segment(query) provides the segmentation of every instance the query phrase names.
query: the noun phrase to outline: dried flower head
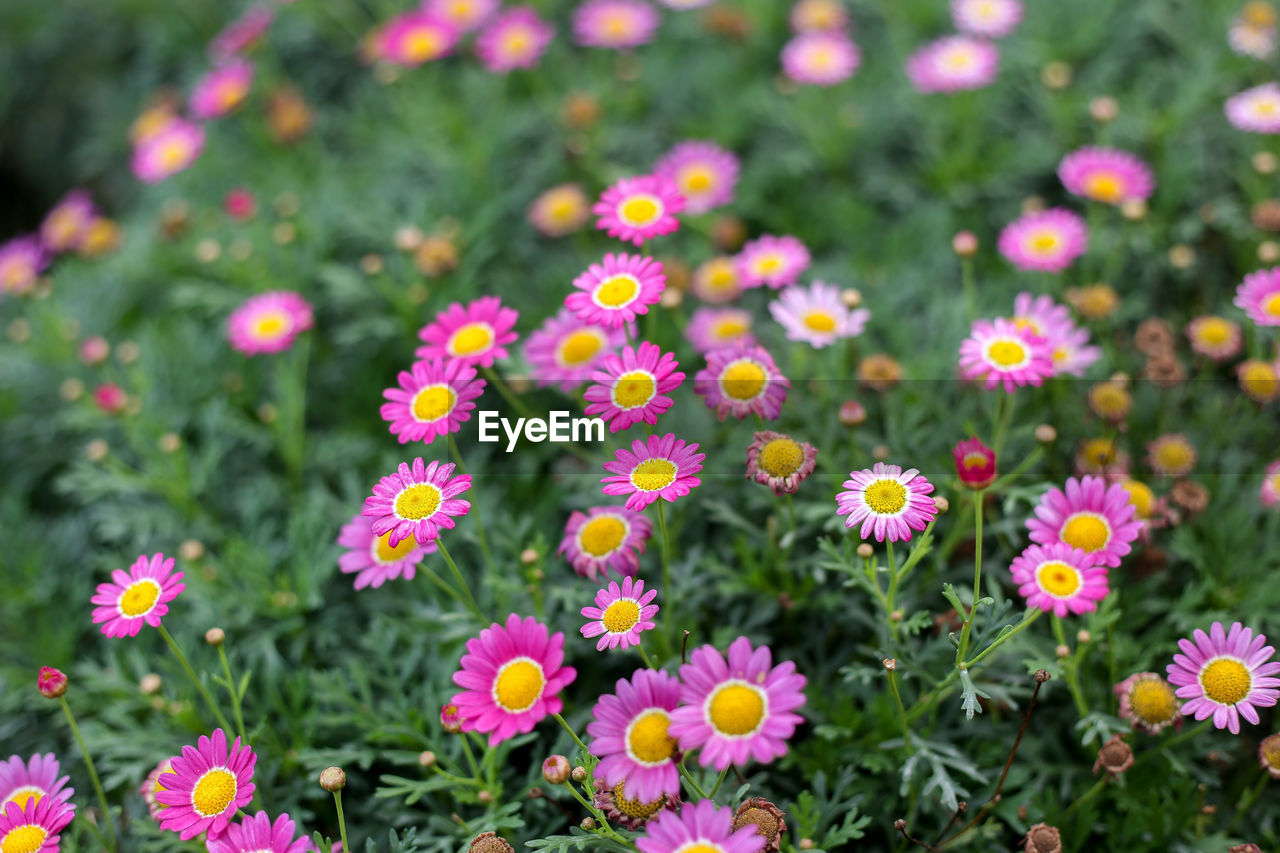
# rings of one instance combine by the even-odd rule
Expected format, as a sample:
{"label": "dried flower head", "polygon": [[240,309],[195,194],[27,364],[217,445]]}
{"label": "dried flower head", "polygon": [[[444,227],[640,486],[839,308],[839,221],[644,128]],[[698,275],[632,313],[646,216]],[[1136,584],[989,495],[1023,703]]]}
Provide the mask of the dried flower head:
{"label": "dried flower head", "polygon": [[1105,769],[1109,777],[1118,776],[1134,764],[1134,756],[1131,747],[1124,741],[1123,736],[1117,733],[1113,735],[1100,749],[1093,768],[1095,774],[1101,770]]}
{"label": "dried flower head", "polygon": [[1025,838],[1024,847],[1025,853],[1061,853],[1062,847],[1060,833],[1058,829],[1043,823],[1039,823],[1029,828]]}
{"label": "dried flower head", "polygon": [[765,838],[765,846],[760,853],[776,853],[780,849],[781,839],[786,830],[784,812],[768,800],[758,797],[753,797],[741,804],[735,812],[732,827],[735,831],[745,826],[754,825],[758,834]]}

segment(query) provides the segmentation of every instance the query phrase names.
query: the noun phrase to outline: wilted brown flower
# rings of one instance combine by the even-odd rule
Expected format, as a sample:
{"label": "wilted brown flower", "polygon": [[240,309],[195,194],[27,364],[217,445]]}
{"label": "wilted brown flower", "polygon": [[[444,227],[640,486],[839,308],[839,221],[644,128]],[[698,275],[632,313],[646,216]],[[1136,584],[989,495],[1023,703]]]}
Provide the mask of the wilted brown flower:
{"label": "wilted brown flower", "polygon": [[901,381],[901,368],[899,363],[889,355],[882,353],[874,353],[863,358],[858,367],[858,379],[866,387],[873,390],[882,392],[890,390]]}
{"label": "wilted brown flower", "polygon": [[1172,486],[1170,496],[1174,503],[1188,512],[1193,514],[1201,512],[1207,507],[1210,496],[1206,487],[1194,481],[1188,480],[1178,480]]}
{"label": "wilted brown flower", "polygon": [[1106,284],[1099,283],[1084,287],[1067,289],[1065,296],[1068,303],[1083,316],[1090,319],[1101,319],[1112,313],[1118,305],[1118,296],[1114,289]]}
{"label": "wilted brown flower", "polygon": [[480,834],[471,841],[467,853],[514,853],[514,848],[510,843],[493,832],[489,831]]}
{"label": "wilted brown flower", "polygon": [[291,86],[282,86],[271,92],[267,101],[267,120],[271,135],[278,142],[287,144],[298,140],[310,130],[313,120],[313,113],[299,92]]}
{"label": "wilted brown flower", "polygon": [[1024,853],[1061,853],[1062,849],[1060,833],[1058,829],[1043,823],[1039,823],[1029,828],[1024,843]]}
{"label": "wilted brown flower", "polygon": [[439,234],[425,236],[414,252],[413,257],[415,265],[423,274],[432,277],[439,276],[456,269],[459,259],[457,247],[451,239]]}
{"label": "wilted brown flower", "polygon": [[1159,387],[1164,388],[1174,387],[1184,381],[1186,377],[1185,369],[1180,360],[1170,354],[1166,354],[1149,358],[1142,372],[1142,378],[1149,380]]}
{"label": "wilted brown flower", "polygon": [[1105,769],[1109,776],[1117,776],[1121,774],[1134,764],[1134,758],[1133,751],[1120,734],[1114,734],[1100,749],[1093,768],[1095,774],[1101,770]]}
{"label": "wilted brown flower", "polygon": [[1173,330],[1164,319],[1156,317],[1145,319],[1138,327],[1134,337],[1134,344],[1137,349],[1144,354],[1152,357],[1172,352],[1175,344],[1175,335]]}
{"label": "wilted brown flower", "polygon": [[784,812],[768,800],[758,797],[753,797],[741,804],[736,811],[732,826],[735,831],[745,826],[754,825],[758,834],[764,837],[766,841],[762,853],[776,853],[780,849],[781,839],[786,830]]}

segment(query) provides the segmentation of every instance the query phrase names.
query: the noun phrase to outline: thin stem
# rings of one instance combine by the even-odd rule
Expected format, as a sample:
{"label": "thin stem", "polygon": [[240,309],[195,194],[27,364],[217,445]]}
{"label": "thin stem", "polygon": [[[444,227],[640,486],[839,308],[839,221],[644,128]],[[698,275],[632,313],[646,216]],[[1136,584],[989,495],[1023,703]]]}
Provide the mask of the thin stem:
{"label": "thin stem", "polygon": [[[660,530],[662,541],[661,545],[662,591],[663,603],[668,609],[668,623],[674,628],[677,624],[676,610],[674,605],[675,599],[672,593],[670,570],[670,548],[669,535],[665,517],[665,500],[660,499],[656,502]],[[668,633],[663,635],[670,641],[670,635]],[[664,645],[664,649],[669,647]]]}
{"label": "thin stem", "polygon": [[243,744],[248,742],[243,719],[240,696],[235,682],[232,676],[227,655],[223,644],[219,644],[217,647],[232,703],[233,712],[236,722],[236,730]]}
{"label": "thin stem", "polygon": [[889,668],[887,672],[889,687],[896,703],[903,733],[905,748],[909,756],[913,751],[911,740],[910,729],[907,720],[905,708],[901,698],[899,689],[897,683],[895,670]]}
{"label": "thin stem", "polygon": [[1044,612],[1036,608],[1008,633],[998,638],[982,652],[971,660],[962,662],[961,667],[965,669],[969,669],[976,665],[984,659],[1003,643],[1015,636],[1039,618]]}
{"label": "thin stem", "polygon": [[[470,514],[474,519],[476,526],[478,540],[486,566],[492,576],[497,576],[497,568],[492,555],[480,513],[473,502],[472,506],[473,510]],[[451,453],[459,471],[464,475],[468,473],[453,435],[449,432],[448,440]]]}
{"label": "thin stem", "polygon": [[963,257],[960,262],[965,306],[968,318],[971,324],[976,317],[976,304],[972,257]]}
{"label": "thin stem", "polygon": [[999,399],[1000,414],[996,428],[992,449],[998,458],[1001,453],[1007,434],[1008,429],[1016,406],[1016,398],[1013,394],[1001,393]]}
{"label": "thin stem", "polygon": [[1066,810],[1058,817],[1058,822],[1063,822],[1077,807],[1091,799],[1099,793],[1106,784],[1110,774],[1104,774],[1084,795],[1070,803]]}
{"label": "thin stem", "polygon": [[985,489],[973,492],[975,539],[975,561],[972,600],[969,612],[963,625],[956,655],[957,662],[963,661],[968,651],[971,632],[981,594],[982,552]]}
{"label": "thin stem", "polygon": [[114,822],[101,782],[90,754],[64,694],[59,699],[64,714],[80,749],[87,769],[107,825],[111,841],[111,847],[112,851],[118,851],[119,845]]}
{"label": "thin stem", "polygon": [[525,418],[533,418],[537,417],[508,387],[492,367],[481,367],[481,371],[484,375],[509,405]]}
{"label": "thin stem", "polygon": [[727,775],[730,765],[726,765],[724,769],[720,771],[714,786],[708,795],[708,798],[714,798],[720,789]]}
{"label": "thin stem", "polygon": [[558,712],[553,714],[554,717],[569,735],[585,755],[590,755],[589,750],[573,729],[564,719],[562,715]]}
{"label": "thin stem", "polygon": [[636,648],[638,651],[647,668],[652,669],[657,669],[652,662],[644,648],[642,643],[637,643]]}
{"label": "thin stem", "polygon": [[189,662],[163,624],[159,624],[157,629],[208,706],[220,726],[226,731],[231,731],[233,728],[221,711],[210,693],[203,683],[197,676]]}
{"label": "thin stem", "polygon": [[333,792],[343,851],[352,850],[348,841],[342,804],[341,791],[337,790]]}
{"label": "thin stem", "polygon": [[684,757],[677,765],[678,772],[693,791],[701,799],[707,799],[708,795],[697,783],[684,765]]}
{"label": "thin stem", "polygon": [[[1076,679],[1076,669],[1074,662],[1070,663],[1064,662],[1063,671],[1066,682],[1078,712],[1081,717],[1088,715],[1088,706],[1083,697]],[[1059,646],[1066,646],[1065,634],[1061,619],[1055,615],[1052,620],[1053,630]]]}
{"label": "thin stem", "polygon": [[469,741],[469,735],[466,733],[462,733],[461,741],[466,759],[473,775],[477,780],[481,780],[482,776]]}
{"label": "thin stem", "polygon": [[440,553],[456,579],[465,596],[465,603],[481,621],[485,621],[485,617],[474,597],[466,581],[448,551],[442,539],[438,538],[436,542]]}

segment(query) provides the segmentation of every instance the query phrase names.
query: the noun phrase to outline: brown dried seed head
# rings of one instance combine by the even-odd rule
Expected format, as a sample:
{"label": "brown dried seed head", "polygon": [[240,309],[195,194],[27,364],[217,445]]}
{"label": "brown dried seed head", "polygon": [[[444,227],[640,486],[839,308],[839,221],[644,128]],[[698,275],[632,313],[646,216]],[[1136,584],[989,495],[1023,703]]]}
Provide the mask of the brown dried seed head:
{"label": "brown dried seed head", "polygon": [[514,853],[514,847],[508,842],[491,831],[482,833],[472,840],[468,849],[468,853]]}
{"label": "brown dried seed head", "polygon": [[1061,853],[1062,849],[1061,838],[1059,830],[1044,823],[1040,823],[1029,828],[1025,841],[1024,853]]}

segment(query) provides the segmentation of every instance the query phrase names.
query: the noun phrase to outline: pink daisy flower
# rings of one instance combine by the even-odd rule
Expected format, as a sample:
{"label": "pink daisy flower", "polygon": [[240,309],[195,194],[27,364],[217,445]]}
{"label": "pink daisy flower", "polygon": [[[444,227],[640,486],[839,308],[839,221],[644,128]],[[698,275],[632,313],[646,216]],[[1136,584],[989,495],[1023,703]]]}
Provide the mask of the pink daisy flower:
{"label": "pink daisy flower", "polygon": [[850,78],[860,65],[861,57],[858,47],[843,31],[811,31],[798,34],[785,44],[781,54],[781,66],[787,77],[800,84],[824,86],[832,86]]}
{"label": "pink daisy flower", "polygon": [[88,192],[82,189],[75,189],[64,195],[45,217],[40,226],[39,236],[45,248],[53,252],[64,252],[78,247],[82,242],[89,228],[96,218],[96,211],[92,200]]}
{"label": "pink daisy flower", "polygon": [[766,764],[787,753],[786,741],[803,720],[795,711],[805,703],[805,677],[797,673],[794,663],[787,661],[774,666],[770,649],[766,645],[754,649],[747,637],[739,637],[729,646],[727,659],[711,645],[705,645],[691,652],[689,663],[680,666],[681,706],[671,712],[670,734],[684,751],[700,749],[699,764],[723,771],[730,765],[744,766],[750,759]]}
{"label": "pink daisy flower", "polygon": [[112,583],[99,584],[91,602],[99,606],[94,609],[92,622],[96,624],[103,623],[102,632],[109,637],[137,636],[144,623],[156,628],[168,610],[168,603],[186,589],[182,582],[183,572],[173,572],[175,562],[172,557],[166,559],[161,552],[149,558],[140,555],[128,571],[116,570],[112,573]]}
{"label": "pink daisy flower", "polygon": [[39,238],[34,235],[24,235],[12,239],[0,245],[0,293],[5,292],[20,294],[29,292],[34,286],[40,274],[48,265],[50,259]]}
{"label": "pink daisy flower", "polygon": [[1247,275],[1237,290],[1233,304],[1245,311],[1253,322],[1260,326],[1280,326],[1280,266],[1264,270],[1259,270]]}
{"label": "pink daisy flower", "polygon": [[766,839],[754,824],[748,824],[734,830],[734,812],[728,807],[718,807],[713,800],[707,799],[686,806],[679,811],[665,811],[656,819],[647,824],[645,834],[636,839],[635,843],[640,853],[759,853],[766,847]]}
{"label": "pink daisy flower", "polygon": [[454,517],[468,514],[471,502],[458,497],[471,487],[470,475],[451,476],[456,465],[437,461],[427,464],[419,457],[411,465],[401,462],[397,472],[382,478],[364,504],[361,514],[374,519],[372,530],[374,535],[381,536],[390,532],[388,547],[394,548],[410,536],[422,545],[428,545],[439,536],[440,528],[452,529],[455,525]]}
{"label": "pink daisy flower", "polygon": [[998,71],[999,55],[997,48],[989,42],[964,35],[954,35],[941,38],[920,48],[907,59],[906,73],[914,88],[922,94],[945,93],[983,88],[993,82]]}
{"label": "pink daisy flower", "polygon": [[268,7],[259,5],[251,7],[224,27],[208,44],[207,53],[212,60],[220,63],[248,50],[261,40],[274,19],[274,12]]}
{"label": "pink daisy flower", "polygon": [[702,214],[732,201],[740,169],[738,158],[729,151],[713,143],[697,140],[681,142],[654,164],[654,174],[668,181],[685,200],[685,210],[692,215]]}
{"label": "pink daisy flower", "polygon": [[998,249],[1007,260],[1021,271],[1061,272],[1085,252],[1088,242],[1088,234],[1083,220],[1073,212],[1062,208],[1052,208],[1044,211],[1027,214],[1004,227],[998,239]]}
{"label": "pink daisy flower", "polygon": [[163,125],[137,144],[133,151],[131,166],[134,175],[145,183],[156,183],[188,168],[201,155],[205,142],[205,130],[201,125],[173,116]]}
{"label": "pink daisy flower", "polygon": [[612,475],[602,478],[604,495],[627,495],[626,508],[639,511],[660,498],[672,503],[702,483],[696,474],[701,471],[705,454],[697,453],[698,443],[689,444],[669,433],[663,436],[650,435],[646,441],[634,440],[630,451],[623,447],[615,451],[615,460],[603,463],[604,469]]}
{"label": "pink daisy flower", "polygon": [[1269,464],[1265,470],[1264,478],[1260,490],[1259,499],[1262,507],[1271,507],[1280,505],[1280,459]]}
{"label": "pink daisy flower", "polygon": [[1048,295],[1034,295],[1028,292],[1020,292],[1015,298],[1013,315],[1010,319],[1018,329],[1030,331],[1034,336],[1049,340],[1065,334],[1075,326],[1067,307],[1056,302]]}
{"label": "pink daisy flower", "polygon": [[337,544],[346,550],[338,557],[339,568],[343,574],[355,574],[354,588],[358,590],[368,587],[377,588],[387,581],[402,577],[409,581],[415,577],[416,568],[426,554],[434,552],[439,548],[434,540],[423,547],[411,536],[402,540],[394,547],[389,544],[390,531],[380,536],[373,534],[371,520],[363,515],[355,515],[341,529]]}
{"label": "pink daisy flower", "polygon": [[755,344],[755,339],[751,331],[753,320],[750,312],[735,308],[719,308],[703,307],[694,311],[685,327],[685,336],[692,345],[696,352],[703,354],[715,350],[729,347],[739,344]]}
{"label": "pink daisy flower", "polygon": [[419,336],[426,344],[414,351],[418,359],[457,359],[474,366],[491,367],[496,360],[508,357],[506,345],[514,342],[518,336],[513,330],[518,317],[518,311],[504,306],[497,296],[483,296],[465,305],[455,302],[436,315],[435,321],[419,330]]}
{"label": "pink daisy flower", "polygon": [[240,823],[229,825],[225,834],[217,840],[210,840],[207,845],[207,853],[306,853],[315,849],[311,841],[304,835],[295,838],[295,824],[287,813],[279,815],[273,823],[267,812],[261,811],[252,816],[245,817]]}
{"label": "pink daisy flower", "polygon": [[1203,315],[1192,320],[1185,330],[1194,352],[1218,362],[1236,357],[1240,353],[1242,346],[1242,333],[1239,325],[1222,317],[1210,315]]}
{"label": "pink daisy flower", "polygon": [[213,731],[212,736],[200,736],[196,746],[184,745],[180,756],[171,759],[171,772],[161,774],[157,783],[162,788],[155,794],[157,802],[166,807],[159,812],[157,819],[162,829],[178,832],[182,840],[189,840],[205,832],[211,842],[221,838],[238,810],[248,806],[254,796],[255,786],[252,780],[257,757],[248,745],[242,745],[238,736],[228,748],[227,734],[220,728]]}
{"label": "pink daisy flower", "polygon": [[573,11],[572,26],[575,40],[579,45],[622,50],[637,47],[650,41],[658,25],[659,19],[657,10],[642,0],[586,0]]}
{"label": "pink daisy flower", "polygon": [[313,327],[314,319],[310,304],[298,293],[291,291],[274,291],[257,295],[248,299],[229,316],[227,324],[227,336],[233,348],[247,355],[281,352],[290,348],[298,334]]}
{"label": "pink daisy flower", "polygon": [[701,300],[710,304],[724,304],[735,301],[741,294],[744,288],[738,269],[736,258],[728,256],[717,256],[701,264],[695,269],[691,284],[692,293]]}
{"label": "pink daisy flower", "polygon": [[478,56],[489,71],[497,73],[505,73],[518,68],[532,68],[536,66],[543,53],[554,37],[554,27],[541,18],[532,6],[519,6],[503,11],[477,37],[475,48]]}
{"label": "pink daisy flower", "polygon": [[645,591],[643,581],[626,576],[621,585],[611,580],[608,587],[597,591],[595,598],[595,606],[582,608],[581,615],[589,620],[580,630],[584,638],[600,637],[597,646],[597,652],[608,648],[627,648],[641,644],[640,634],[657,626],[652,620],[660,608],[651,603],[657,594],[656,589]]}
{"label": "pink daisy flower", "polygon": [[1036,337],[1029,329],[1019,329],[1015,323],[1003,318],[997,318],[993,321],[977,320],[972,324],[970,336],[962,342],[959,352],[959,367],[965,379],[982,380],[989,391],[1001,385],[1008,394],[1025,385],[1038,386],[1054,373],[1052,354],[1043,338]]}
{"label": "pink daisy flower", "polygon": [[501,4],[501,0],[425,0],[420,7],[422,11],[448,23],[461,33],[469,32],[481,26],[497,11]]}
{"label": "pink daisy flower", "polygon": [[841,0],[799,0],[792,5],[789,16],[789,20],[793,30],[799,33],[814,31],[838,31],[846,29],[848,25],[848,15]]}
{"label": "pink daisy flower", "polygon": [[794,494],[801,484],[815,469],[818,449],[806,442],[800,442],[788,435],[767,430],[754,433],[752,444],[748,447],[746,477],[769,487],[775,495]]}
{"label": "pink daisy flower", "polygon": [[994,482],[998,474],[996,457],[993,449],[989,448],[976,436],[957,443],[952,449],[953,456],[958,478],[965,487],[976,490],[984,489]]}
{"label": "pink daisy flower", "polygon": [[672,713],[679,705],[681,686],[675,677],[662,670],[640,669],[629,679],[617,679],[614,694],[602,694],[592,710],[592,721],[587,724],[590,752],[601,759],[594,772],[605,788],[621,787],[626,799],[649,803],[663,796],[678,796],[681,788],[677,765],[678,755],[675,738],[668,732]]}
{"label": "pink daisy flower", "polygon": [[1100,348],[1088,345],[1091,336],[1086,329],[1072,325],[1068,330],[1059,332],[1044,342],[1050,351],[1055,376],[1065,375],[1082,376],[1087,368],[1099,360],[1102,354]]}
{"label": "pink daisy flower", "polygon": [[541,328],[529,335],[525,342],[524,356],[530,367],[531,376],[539,387],[554,386],[566,393],[572,392],[588,380],[600,366],[605,357],[616,351],[625,341],[625,334],[621,328],[608,328],[579,320],[571,311],[562,307],[557,314],[547,319]]}
{"label": "pink daisy flower", "polygon": [[572,282],[577,291],[566,296],[565,306],[574,312],[580,321],[617,329],[649,311],[649,306],[659,303],[666,283],[666,277],[661,263],[651,258],[624,254],[606,254],[600,264],[593,264]]}
{"label": "pink daisy flower", "polygon": [[550,634],[548,628],[531,617],[522,618],[510,613],[504,626],[495,622],[466,643],[467,653],[462,656],[459,670],[453,676],[454,683],[465,690],[451,699],[462,718],[462,730],[488,734],[491,747],[520,733],[528,733],[546,716],[560,712],[563,705],[558,693],[576,678],[576,669],[563,666],[564,633]]}
{"label": "pink daisy flower", "polygon": [[8,853],[57,853],[60,849],[60,833],[74,818],[74,805],[54,798],[42,798],[37,801],[30,799],[24,807],[15,802],[6,802],[0,809],[0,849]]}
{"label": "pink daisy flower", "polygon": [[959,32],[970,35],[987,38],[1002,38],[1012,33],[1021,21],[1024,9],[1020,0],[952,0],[950,9],[953,22]]}
{"label": "pink daisy flower", "polygon": [[680,10],[685,10],[705,7],[711,4],[715,0],[658,0],[659,3],[665,7]]}
{"label": "pink daisy flower", "polygon": [[644,551],[652,532],[652,525],[641,513],[618,507],[592,507],[585,514],[577,510],[570,514],[558,553],[564,556],[578,574],[594,581],[598,575],[607,576],[611,570],[621,576],[634,576],[638,571],[639,557]]}
{"label": "pink daisy flower", "polygon": [[1151,170],[1143,161],[1128,152],[1110,148],[1086,147],[1065,155],[1058,168],[1058,175],[1065,188],[1074,195],[1114,205],[1133,200],[1145,200],[1151,196],[1155,183]]}
{"label": "pink daisy flower", "polygon": [[663,353],[658,346],[643,340],[637,349],[625,346],[620,355],[610,355],[604,358],[602,367],[592,375],[593,384],[586,389],[584,397],[588,404],[583,412],[588,416],[599,416],[608,421],[610,433],[615,433],[642,422],[652,425],[674,404],[668,395],[682,384],[685,374],[676,370],[678,363],[672,353]]}
{"label": "pink daisy flower", "polygon": [[395,17],[386,23],[377,35],[377,49],[381,57],[387,61],[406,67],[417,67],[427,62],[436,60],[448,55],[454,50],[461,35],[455,26],[438,16],[415,10]]}
{"label": "pink daisy flower", "polygon": [[1265,134],[1280,134],[1280,85],[1270,82],[1248,89],[1229,98],[1225,104],[1225,113],[1229,122],[1238,129],[1249,132]]}
{"label": "pink daisy flower", "polygon": [[1174,654],[1173,663],[1166,667],[1169,681],[1177,687],[1176,695],[1185,701],[1181,708],[1182,715],[1192,715],[1199,721],[1212,717],[1214,727],[1239,735],[1241,718],[1256,726],[1260,721],[1256,708],[1275,706],[1280,695],[1280,680],[1274,677],[1280,670],[1280,662],[1271,661],[1276,649],[1265,644],[1266,638],[1235,621],[1227,631],[1220,622],[1213,622],[1208,635],[1201,629],[1194,630],[1192,640],[1181,639],[1177,642],[1183,654]]}
{"label": "pink daisy flower", "polygon": [[876,462],[872,468],[852,472],[843,485],[846,490],[836,495],[837,515],[846,516],[845,525],[851,529],[860,524],[859,535],[864,540],[874,536],[877,542],[910,541],[913,530],[922,532],[935,517],[938,511],[930,495],[934,490],[933,485],[915,468],[903,470],[900,466]]}
{"label": "pink daisy flower", "polygon": [[1181,722],[1180,708],[1182,704],[1176,696],[1174,687],[1160,675],[1150,672],[1140,672],[1129,676],[1114,686],[1113,691],[1119,701],[1119,715],[1121,719],[1129,720],[1133,728],[1154,735],[1170,725],[1178,726]]}
{"label": "pink daisy flower", "polygon": [[840,340],[855,337],[861,334],[870,316],[870,311],[863,308],[851,309],[844,304],[839,287],[815,280],[807,288],[794,286],[784,289],[777,300],[769,304],[770,315],[785,329],[787,339],[804,342],[817,349],[823,348]]}
{"label": "pink daisy flower", "polygon": [[0,762],[0,812],[10,803],[16,803],[21,809],[47,798],[59,802],[68,802],[75,790],[66,786],[70,776],[59,776],[60,765],[53,753],[32,755],[25,763],[20,756],[14,755]]}
{"label": "pink daisy flower", "polygon": [[767,421],[778,417],[791,383],[778,369],[770,354],[762,347],[752,344],[740,343],[731,347],[712,351],[706,355],[706,367],[695,375],[694,390],[714,410],[721,422],[731,415],[739,420],[756,414]]}
{"label": "pink daisy flower", "polygon": [[1013,581],[1029,607],[1033,607],[1062,618],[1070,614],[1080,614],[1096,610],[1097,602],[1105,598],[1109,591],[1107,567],[1096,565],[1091,557],[1080,549],[1059,542],[1045,546],[1031,545],[1013,560],[1010,568]]}
{"label": "pink daisy flower", "polygon": [[172,771],[172,758],[167,758],[160,762],[156,766],[148,775],[139,789],[139,793],[147,805],[150,817],[158,823],[158,816],[160,811],[169,807],[159,803],[155,798],[157,793],[164,789],[159,783],[159,776]]}
{"label": "pink daisy flower", "polygon": [[389,402],[382,405],[380,411],[382,418],[390,424],[390,431],[403,444],[413,441],[422,441],[429,444],[437,437],[460,431],[462,424],[471,418],[470,412],[475,408],[474,400],[481,396],[487,382],[478,378],[476,369],[461,359],[432,360],[415,362],[410,371],[401,371],[398,375],[398,388],[385,389],[383,395]]}
{"label": "pink daisy flower", "polygon": [[621,179],[603,192],[600,198],[592,207],[592,212],[598,216],[596,228],[607,232],[609,236],[640,246],[647,240],[674,232],[680,227],[675,215],[684,210],[686,202],[672,181],[657,174]]}
{"label": "pink daisy flower", "polygon": [[742,288],[752,288],[764,285],[777,289],[795,283],[801,273],[810,265],[811,255],[802,242],[793,236],[785,235],[780,237],[769,234],[765,234],[743,246],[736,259]]}
{"label": "pink daisy flower", "polygon": [[228,114],[244,101],[252,85],[253,75],[252,65],[243,59],[234,58],[209,71],[198,80],[191,94],[188,105],[191,115],[198,119],[214,119]]}
{"label": "pink daisy flower", "polygon": [[1026,522],[1032,541],[1045,545],[1064,542],[1089,554],[1100,564],[1112,567],[1119,566],[1122,558],[1131,551],[1130,543],[1142,532],[1143,522],[1134,519],[1135,509],[1124,486],[1118,483],[1108,484],[1100,477],[1087,475],[1080,479],[1071,478],[1066,481],[1065,490],[1054,488],[1045,493]]}

